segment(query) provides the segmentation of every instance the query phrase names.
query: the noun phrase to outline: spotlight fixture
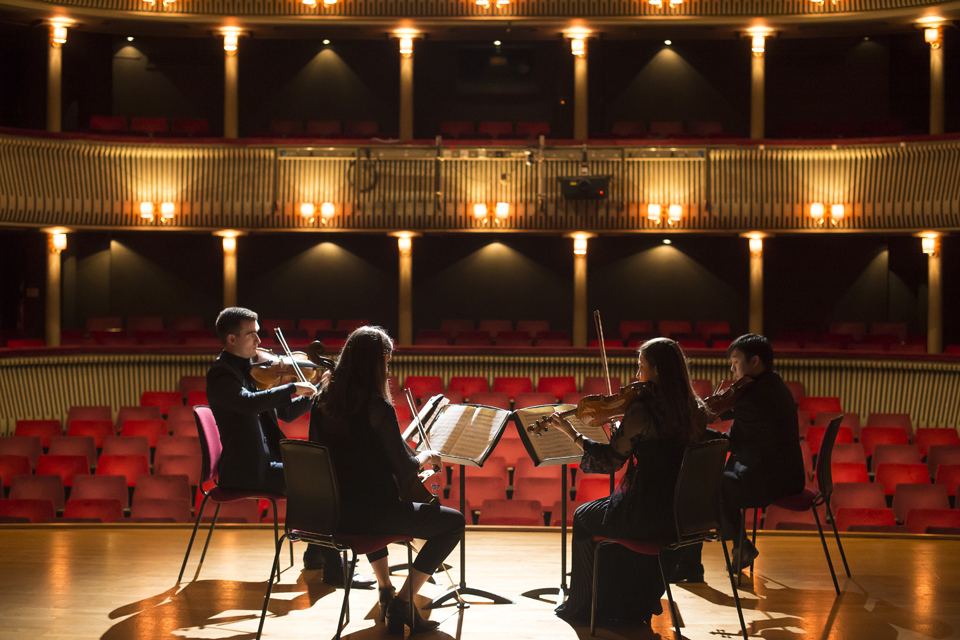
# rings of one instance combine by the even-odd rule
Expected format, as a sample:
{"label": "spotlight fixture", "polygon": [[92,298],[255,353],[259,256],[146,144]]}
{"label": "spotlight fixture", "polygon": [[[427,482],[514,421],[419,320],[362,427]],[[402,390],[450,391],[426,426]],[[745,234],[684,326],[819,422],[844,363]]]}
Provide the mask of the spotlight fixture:
{"label": "spotlight fixture", "polygon": [[223,32],[223,40],[224,38],[223,46],[224,50],[229,54],[235,53],[238,48],[238,44],[239,32],[232,30]]}
{"label": "spotlight fixture", "polygon": [[302,0],[302,4],[303,4],[309,7],[315,7],[317,3],[317,0]]}
{"label": "spotlight fixture", "polygon": [[501,42],[500,40],[496,40],[493,42],[494,46],[498,46],[497,47],[501,46]]}
{"label": "spotlight fixture", "polygon": [[655,7],[662,7],[663,3],[662,0],[648,0],[650,5],[654,6]]}
{"label": "spotlight fixture", "polygon": [[413,38],[409,36],[404,36],[399,38],[399,44],[400,54],[405,57],[410,57],[413,53]]}
{"label": "spotlight fixture", "polygon": [[331,6],[336,4],[338,0],[323,0],[324,5],[327,6]]}
{"label": "spotlight fixture", "polygon": [[236,249],[236,236],[224,236],[222,240],[222,244],[224,252],[230,254],[234,253]]}
{"label": "spotlight fixture", "polygon": [[752,35],[752,51],[755,57],[762,57],[764,53],[765,49],[765,36],[758,34]]}
{"label": "spotlight fixture", "polygon": [[398,238],[398,249],[400,254],[405,256],[410,255],[412,248],[412,238],[408,235],[399,235]]}
{"label": "spotlight fixture", "polygon": [[53,23],[52,28],[51,39],[54,47],[58,47],[66,43],[67,39],[67,25],[60,23]]}
{"label": "spotlight fixture", "polygon": [[672,243],[672,241],[670,239],[666,238],[664,239],[663,240],[663,244],[666,245],[671,245]]}
{"label": "spotlight fixture", "polygon": [[325,39],[321,42],[325,45],[328,45],[332,42],[328,39]]}
{"label": "spotlight fixture", "polygon": [[666,46],[670,46],[672,45],[672,41],[670,40],[665,40],[664,43]]}
{"label": "spotlight fixture", "polygon": [[130,36],[126,38],[128,42],[132,42],[134,41],[134,37]]}

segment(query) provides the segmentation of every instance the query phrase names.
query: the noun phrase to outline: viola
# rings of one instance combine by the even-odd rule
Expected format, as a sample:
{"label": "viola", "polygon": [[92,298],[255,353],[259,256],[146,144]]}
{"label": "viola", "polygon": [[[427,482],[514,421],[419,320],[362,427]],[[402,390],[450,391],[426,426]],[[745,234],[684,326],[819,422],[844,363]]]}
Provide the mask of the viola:
{"label": "viola", "polygon": [[[324,371],[331,369],[335,366],[334,361],[316,355],[317,360],[312,359],[307,353],[299,351],[293,352],[289,355],[278,356],[266,349],[257,348],[257,359],[251,363],[251,376],[259,389],[264,390],[290,383],[304,381],[316,385]],[[302,372],[305,379],[301,380],[297,368]]]}
{"label": "viola", "polygon": [[[625,387],[621,387],[617,394],[607,395],[589,395],[580,400],[576,408],[565,411],[558,414],[562,418],[574,415],[584,424],[588,426],[599,426],[623,417],[631,404],[642,397],[652,398],[654,392],[652,386],[645,382],[635,382]],[[528,428],[531,433],[538,436],[548,429],[548,416],[539,420]]]}
{"label": "viola", "polygon": [[708,416],[708,420],[711,422],[724,413],[733,409],[737,402],[748,388],[754,384],[754,379],[749,376],[743,376],[729,387],[721,393],[719,393],[719,385],[714,394],[703,400]]}

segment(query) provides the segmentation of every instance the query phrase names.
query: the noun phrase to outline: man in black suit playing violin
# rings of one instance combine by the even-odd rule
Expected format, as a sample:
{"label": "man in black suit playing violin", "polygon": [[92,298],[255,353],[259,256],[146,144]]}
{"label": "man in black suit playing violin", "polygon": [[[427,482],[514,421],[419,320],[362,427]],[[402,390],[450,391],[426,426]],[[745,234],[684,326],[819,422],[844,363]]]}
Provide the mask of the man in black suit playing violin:
{"label": "man in black suit playing violin", "polygon": [[[218,469],[220,486],[226,489],[263,491],[283,494],[286,490],[278,443],[285,437],[278,424],[278,417],[290,422],[307,413],[312,406],[311,399],[318,390],[311,384],[300,381],[260,391],[251,376],[251,360],[256,358],[259,344],[257,314],[242,307],[229,307],[220,313],[216,322],[216,331],[225,347],[207,373],[207,397],[218,426],[222,448]],[[325,567],[324,582],[335,586],[343,584],[341,556],[334,550],[308,546],[304,556],[304,568],[311,569]],[[355,576],[352,587],[372,588],[373,580]]]}

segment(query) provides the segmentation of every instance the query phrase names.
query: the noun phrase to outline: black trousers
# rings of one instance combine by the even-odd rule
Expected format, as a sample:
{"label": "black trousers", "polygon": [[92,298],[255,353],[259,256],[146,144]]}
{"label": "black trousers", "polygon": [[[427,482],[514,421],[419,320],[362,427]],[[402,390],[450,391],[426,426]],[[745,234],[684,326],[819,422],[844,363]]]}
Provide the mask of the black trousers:
{"label": "black trousers", "polygon": [[[433,504],[398,502],[367,511],[347,512],[340,524],[340,530],[346,533],[369,534],[396,534],[426,540],[414,562],[413,568],[428,575],[436,571],[444,560],[460,541],[465,525],[464,516],[457,510]],[[384,548],[366,556],[372,562],[388,556],[388,549]]]}
{"label": "black trousers", "polygon": [[[658,615],[663,612],[660,600],[665,590],[657,557],[636,553],[618,545],[607,545],[600,551],[600,561],[598,605],[600,618],[627,619],[644,619],[650,615]],[[610,497],[586,503],[575,511],[573,522],[572,563],[571,583],[566,606],[573,614],[589,612],[593,588],[594,555],[597,545],[593,536],[616,537],[603,523]],[[668,572],[672,567],[664,566]]]}

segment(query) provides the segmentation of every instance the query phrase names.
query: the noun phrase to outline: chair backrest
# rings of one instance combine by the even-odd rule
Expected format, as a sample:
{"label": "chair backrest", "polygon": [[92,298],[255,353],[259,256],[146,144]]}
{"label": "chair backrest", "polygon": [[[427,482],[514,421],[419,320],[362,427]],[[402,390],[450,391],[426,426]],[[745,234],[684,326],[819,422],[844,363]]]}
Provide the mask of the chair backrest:
{"label": "chair backrest", "polygon": [[222,451],[222,447],[216,422],[211,409],[207,406],[199,405],[193,407],[202,452],[201,485],[217,478],[218,474],[217,470]]}
{"label": "chair backrest", "polygon": [[287,489],[286,531],[304,531],[332,537],[337,531],[339,515],[339,490],[331,456],[326,446],[311,442],[285,439],[279,442]]}
{"label": "chair backrest", "polygon": [[675,522],[678,542],[696,538],[708,532],[719,529],[720,523],[720,495],[722,475],[728,449],[728,440],[711,440],[690,446],[685,451],[675,490],[674,501]]}
{"label": "chair backrest", "polygon": [[827,500],[833,491],[832,464],[832,460],[833,450],[841,424],[844,415],[840,415],[831,420],[825,431],[823,438],[820,444],[817,460],[816,475],[818,487],[821,495]]}

